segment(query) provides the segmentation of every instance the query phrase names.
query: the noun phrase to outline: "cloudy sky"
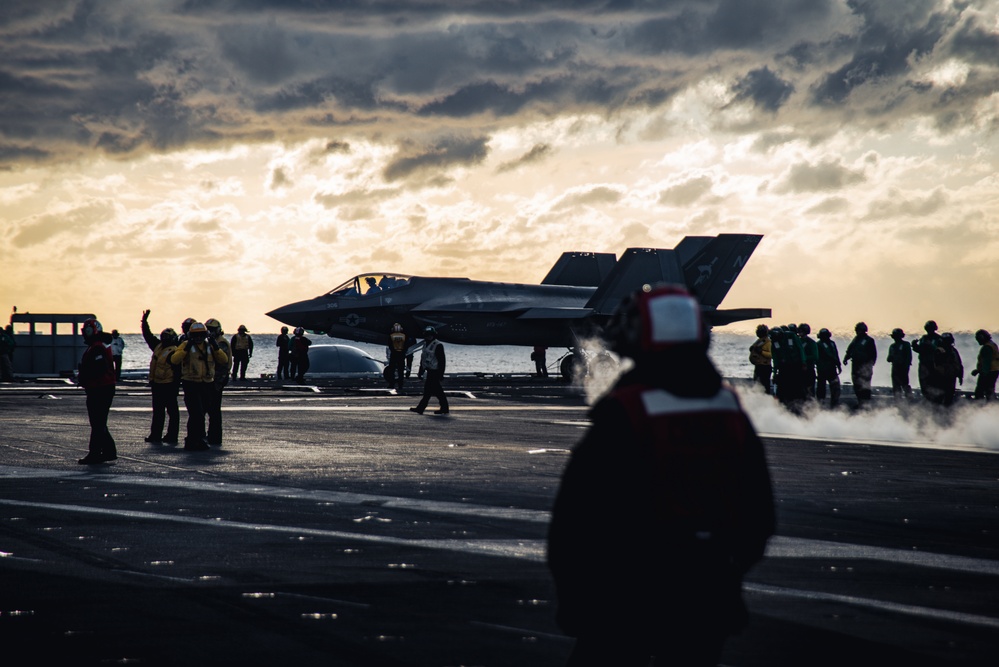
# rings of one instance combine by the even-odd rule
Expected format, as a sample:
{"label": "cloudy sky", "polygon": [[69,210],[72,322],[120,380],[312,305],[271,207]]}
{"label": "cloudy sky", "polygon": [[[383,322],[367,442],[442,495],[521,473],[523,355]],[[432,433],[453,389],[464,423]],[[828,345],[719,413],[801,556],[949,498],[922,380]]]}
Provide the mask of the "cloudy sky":
{"label": "cloudy sky", "polygon": [[0,11],[0,308],[37,312],[96,312],[108,327],[137,332],[140,311],[151,307],[153,327],[177,326],[185,316],[218,317],[231,333],[240,322],[259,332],[278,329],[266,310],[326,291],[357,273],[376,270],[537,283],[563,250],[621,252],[628,247],[672,247],[684,236],[746,231],[766,235],[723,307],[773,307],[775,323],[806,322],[844,332],[862,318],[877,332],[899,326],[915,332],[929,316],[950,330],[999,329],[999,4],[992,0],[627,0],[540,2],[533,0],[158,0],[3,0]]}

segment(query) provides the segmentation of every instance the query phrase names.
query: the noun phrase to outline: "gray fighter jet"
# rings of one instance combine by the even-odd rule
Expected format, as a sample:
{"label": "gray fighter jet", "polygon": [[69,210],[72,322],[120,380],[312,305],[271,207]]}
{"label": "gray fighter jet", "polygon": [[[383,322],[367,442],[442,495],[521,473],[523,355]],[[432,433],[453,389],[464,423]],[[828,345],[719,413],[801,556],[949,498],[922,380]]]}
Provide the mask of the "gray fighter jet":
{"label": "gray fighter jet", "polygon": [[742,320],[771,317],[770,308],[746,308],[722,310],[718,307],[760,241],[761,235],[725,234],[712,237],[687,236],[673,249],[628,248],[618,261],[612,253],[565,252],[539,285],[489,282],[458,278],[413,276],[390,273],[368,273],[354,277],[321,296],[280,307],[266,314],[280,322],[345,340],[384,344],[394,322],[402,324],[406,331],[416,336],[428,325],[435,326],[441,341],[469,345],[515,345],[578,348],[583,340],[596,335],[623,298],[646,284],[683,283],[700,300],[707,324],[719,326]]}

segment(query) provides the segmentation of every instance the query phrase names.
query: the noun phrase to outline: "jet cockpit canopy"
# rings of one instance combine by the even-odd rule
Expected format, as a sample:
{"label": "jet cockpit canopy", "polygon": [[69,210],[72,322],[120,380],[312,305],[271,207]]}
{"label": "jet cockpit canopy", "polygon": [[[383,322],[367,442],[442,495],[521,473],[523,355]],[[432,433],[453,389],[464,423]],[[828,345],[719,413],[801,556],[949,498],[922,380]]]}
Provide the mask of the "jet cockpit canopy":
{"label": "jet cockpit canopy", "polygon": [[369,296],[396,289],[408,285],[410,281],[410,276],[395,274],[370,273],[356,276],[328,292],[326,296],[341,297]]}

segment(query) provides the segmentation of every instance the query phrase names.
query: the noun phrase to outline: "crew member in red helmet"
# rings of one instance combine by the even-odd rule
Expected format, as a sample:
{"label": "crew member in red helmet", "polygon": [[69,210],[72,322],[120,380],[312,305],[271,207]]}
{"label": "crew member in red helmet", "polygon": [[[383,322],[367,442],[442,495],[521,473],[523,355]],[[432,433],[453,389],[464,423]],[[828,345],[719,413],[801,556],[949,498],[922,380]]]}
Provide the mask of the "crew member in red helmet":
{"label": "crew member in red helmet", "polygon": [[733,391],[725,385],[707,355],[708,339],[698,301],[679,285],[645,289],[624,302],[604,331],[612,350],[635,364],[591,410],[592,426],[571,455],[552,511],[547,557],[557,590],[559,627],[577,640],[568,665],[646,666],[655,655],[657,664],[716,665],[726,638],[746,624],[747,612],[741,597],[741,581],[748,569],[762,558],[767,540],[774,532],[775,518],[771,487],[762,444]]}

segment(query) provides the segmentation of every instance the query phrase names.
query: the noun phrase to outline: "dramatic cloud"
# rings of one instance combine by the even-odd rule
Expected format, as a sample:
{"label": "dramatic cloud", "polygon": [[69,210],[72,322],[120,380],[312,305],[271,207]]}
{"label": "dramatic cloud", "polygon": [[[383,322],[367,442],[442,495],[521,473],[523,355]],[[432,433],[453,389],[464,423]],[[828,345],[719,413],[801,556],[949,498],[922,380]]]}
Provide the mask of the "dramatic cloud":
{"label": "dramatic cloud", "polygon": [[[83,269],[111,276],[111,261],[127,282],[113,307],[140,311],[166,258],[175,274],[213,269],[239,290],[215,298],[234,310],[250,303],[275,306],[365,270],[474,275],[501,280],[537,280],[563,249],[620,252],[625,246],[671,246],[685,235],[753,231],[766,237],[726,300],[726,306],[772,306],[780,319],[815,320],[829,312],[849,324],[861,293],[874,311],[919,324],[924,309],[943,308],[955,322],[979,304],[966,286],[996,281],[999,241],[989,228],[999,216],[999,0],[752,0],[395,2],[176,0],[5,0],[0,9],[0,294],[26,294],[50,309],[78,310],[74,300],[93,298],[72,280]],[[906,284],[922,274],[936,277],[928,287]],[[963,262],[940,265],[949,250]],[[950,229],[976,238],[971,246]]]}

